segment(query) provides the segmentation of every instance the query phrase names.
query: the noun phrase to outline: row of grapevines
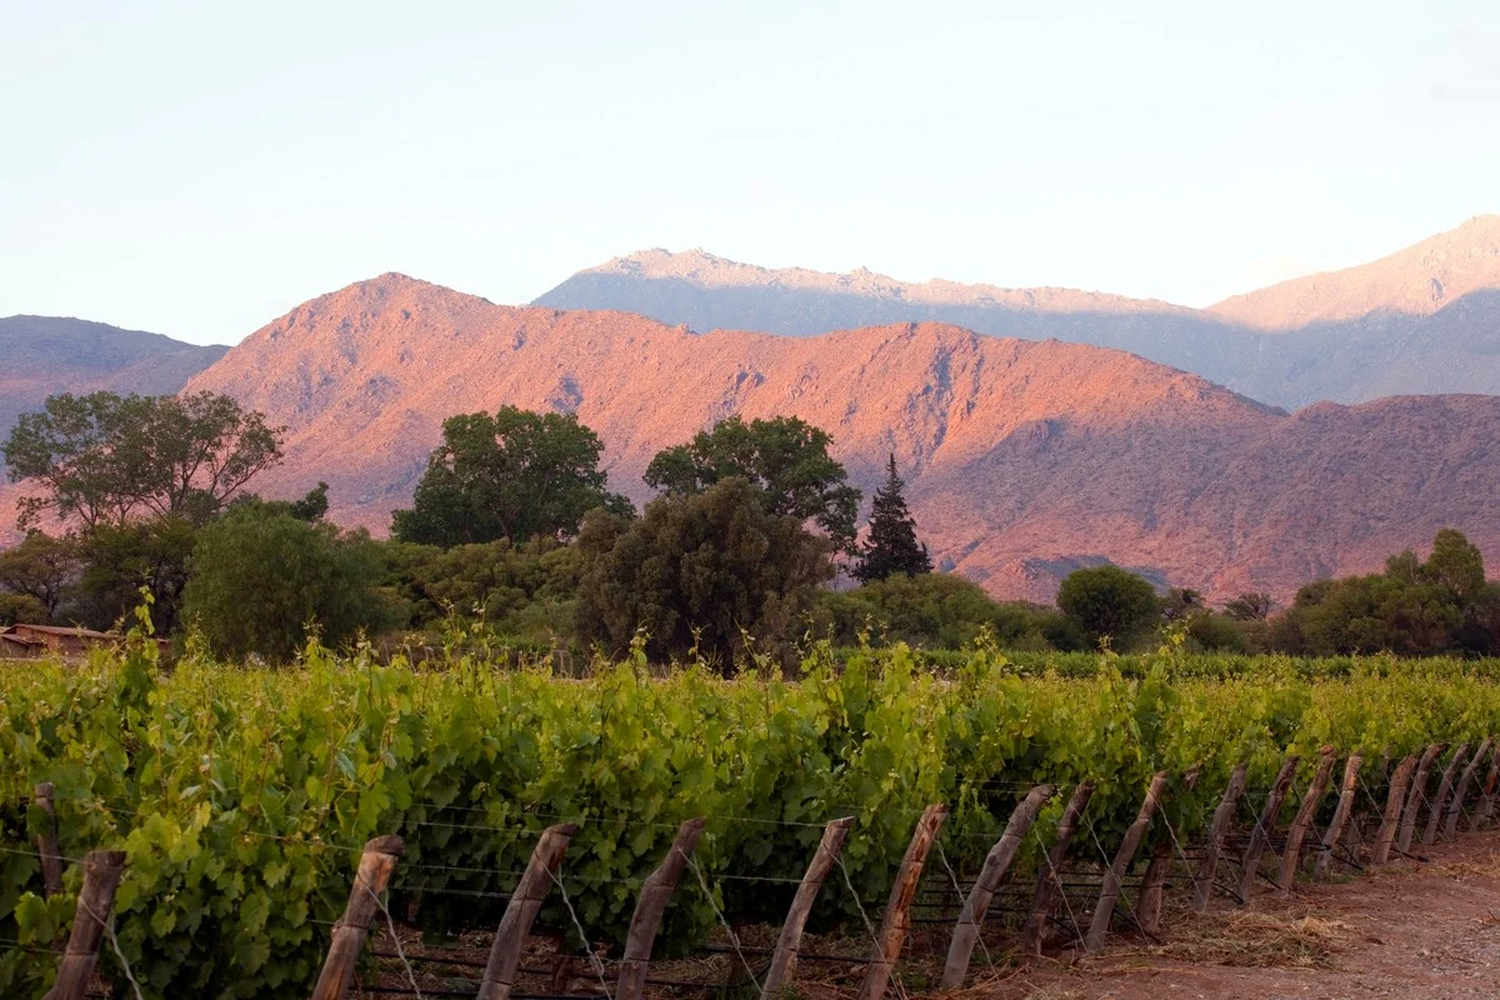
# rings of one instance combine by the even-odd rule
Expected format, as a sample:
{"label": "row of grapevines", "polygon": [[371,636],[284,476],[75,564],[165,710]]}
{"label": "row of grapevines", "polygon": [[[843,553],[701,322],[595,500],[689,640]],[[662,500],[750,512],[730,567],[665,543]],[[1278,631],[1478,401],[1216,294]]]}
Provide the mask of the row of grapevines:
{"label": "row of grapevines", "polygon": [[[166,674],[146,641],[117,656],[99,654],[87,664],[0,668],[0,943],[0,983],[4,996],[39,996],[52,972],[51,958],[36,952],[64,929],[81,876],[73,864],[64,896],[43,903],[32,843],[42,817],[25,805],[35,781],[56,784],[62,852],[75,858],[93,847],[123,847],[129,864],[115,904],[117,938],[145,996],[292,997],[305,993],[345,899],[360,844],[391,831],[407,841],[392,892],[392,912],[429,931],[492,925],[541,828],[565,820],[581,824],[562,870],[563,888],[591,942],[618,942],[627,926],[640,881],[661,858],[678,822],[708,816],[694,877],[675,895],[659,947],[678,950],[712,933],[721,910],[733,918],[777,920],[828,819],[855,816],[842,875],[819,902],[819,920],[849,918],[882,898],[923,805],[943,801],[953,809],[941,842],[946,862],[972,871],[1029,785],[1098,781],[1077,855],[1093,861],[1119,841],[1153,772],[1200,770],[1191,793],[1179,781],[1164,813],[1179,840],[1198,832],[1237,762],[1249,761],[1252,796],[1264,793],[1287,751],[1311,767],[1321,744],[1395,760],[1435,739],[1460,741],[1500,730],[1500,687],[1457,661],[1393,669],[1381,661],[1313,675],[1270,660],[1262,674],[1204,669],[1171,650],[1131,664],[1099,657],[1090,672],[1023,669],[984,647],[934,673],[907,648],[811,651],[798,682],[752,676],[728,681],[703,668],[656,676],[640,652],[575,681],[538,669],[499,670],[464,656],[438,666],[381,665],[363,650],[341,658],[311,643],[296,670],[232,669],[191,656]],[[541,920],[566,931],[574,926],[555,893]],[[1061,799],[1045,813],[1029,851],[1038,853]],[[1371,767],[1371,790],[1383,788],[1384,769]]]}

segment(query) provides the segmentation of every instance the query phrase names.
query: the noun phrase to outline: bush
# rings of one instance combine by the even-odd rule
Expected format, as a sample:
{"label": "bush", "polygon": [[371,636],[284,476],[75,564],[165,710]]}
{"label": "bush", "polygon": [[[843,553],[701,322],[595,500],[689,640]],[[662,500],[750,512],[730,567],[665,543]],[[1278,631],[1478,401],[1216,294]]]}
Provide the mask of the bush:
{"label": "bush", "polygon": [[844,592],[820,591],[811,617],[814,634],[829,638],[838,646],[855,645],[863,634],[931,649],[957,649],[973,641],[986,627],[1004,649],[1036,650],[1085,648],[1087,642],[1074,624],[1053,609],[1017,602],[999,604],[977,585],[957,575],[934,573],[915,576],[897,575]]}
{"label": "bush", "polygon": [[290,661],[302,643],[308,626],[315,625],[328,643],[344,642],[361,630],[378,631],[390,622],[390,609],[375,591],[380,569],[375,547],[364,531],[343,534],[326,522],[310,523],[283,511],[247,503],[201,531],[191,562],[191,575],[184,597],[185,613],[217,655],[239,659],[255,653],[274,661]]}
{"label": "bush", "polygon": [[1110,640],[1117,647],[1123,647],[1149,630],[1159,617],[1161,604],[1151,583],[1117,566],[1107,564],[1073,571],[1062,581],[1057,598],[1058,607],[1093,641]]}

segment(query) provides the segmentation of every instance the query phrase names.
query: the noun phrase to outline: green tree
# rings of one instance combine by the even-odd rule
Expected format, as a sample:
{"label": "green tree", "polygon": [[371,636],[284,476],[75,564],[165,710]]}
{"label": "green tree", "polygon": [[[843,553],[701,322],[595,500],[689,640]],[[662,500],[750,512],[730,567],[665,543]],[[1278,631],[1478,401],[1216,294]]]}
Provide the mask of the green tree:
{"label": "green tree", "polygon": [[926,547],[917,540],[915,522],[909,512],[904,496],[904,484],[897,472],[894,454],[889,456],[888,475],[885,485],[877,490],[873,499],[868,539],[861,549],[859,559],[852,576],[864,583],[881,580],[898,573],[913,576],[931,573],[932,567]]}
{"label": "green tree", "polygon": [[602,643],[614,653],[625,649],[639,629],[647,631],[649,653],[664,660],[696,648],[727,671],[749,651],[786,651],[782,645],[809,606],[817,585],[832,577],[829,542],[804,530],[802,518],[769,513],[761,490],[744,479],[731,477],[697,494],[661,496],[647,506],[643,517],[631,521],[599,511],[590,514],[578,539],[582,568],[576,621],[583,641]]}
{"label": "green tree", "polygon": [[52,619],[69,591],[78,583],[82,565],[77,539],[70,537],[56,538],[33,529],[19,545],[0,552],[0,589],[33,598],[44,608],[46,621]]}
{"label": "green tree", "polygon": [[1276,604],[1268,592],[1245,592],[1227,602],[1224,607],[1225,613],[1234,620],[1243,622],[1262,621],[1269,617]]}
{"label": "green tree", "polygon": [[183,591],[188,581],[188,561],[193,552],[198,529],[184,518],[175,516],[137,521],[121,526],[102,524],[78,540],[83,569],[78,585],[73,590],[62,617],[98,629],[108,629],[125,617],[140,603],[140,588],[147,587],[152,593],[151,617],[157,633],[165,635],[178,625]]}
{"label": "green tree", "polygon": [[308,492],[302,499],[290,502],[289,507],[289,513],[300,520],[312,522],[322,520],[326,515],[329,508],[328,492],[329,486],[327,482],[319,481],[316,487]]}
{"label": "green tree", "polygon": [[415,491],[413,508],[394,512],[392,534],[400,540],[446,547],[505,539],[518,544],[538,535],[563,536],[575,534],[585,513],[598,506],[622,514],[631,512],[629,500],[606,490],[606,475],[598,466],[603,447],[598,437],[572,414],[540,414],[505,405],[494,415],[479,413],[450,417],[443,425],[443,442],[433,453]]}
{"label": "green tree", "polygon": [[461,616],[485,620],[502,634],[542,639],[571,635],[572,608],[579,581],[580,556],[576,546],[564,545],[549,537],[536,537],[519,546],[503,539],[493,542],[459,546],[444,550],[428,547],[402,570],[402,588],[417,604],[414,624],[424,624],[452,610]]}
{"label": "green tree", "polygon": [[1057,600],[1059,609],[1070,618],[1095,642],[1108,638],[1120,644],[1148,629],[1160,614],[1161,603],[1149,582],[1114,565],[1106,564],[1073,571],[1061,583]]}
{"label": "green tree", "polygon": [[847,591],[819,590],[812,613],[814,634],[831,638],[838,645],[854,645],[861,635],[932,649],[956,649],[973,641],[986,627],[1003,648],[1029,650],[1071,650],[1087,648],[1086,640],[1069,619],[1050,608],[1018,602],[997,603],[980,586],[955,574],[929,573],[916,576],[897,574]]}
{"label": "green tree", "polygon": [[46,607],[36,598],[28,594],[2,592],[0,596],[0,626],[7,626],[20,623],[33,624],[45,624],[49,622],[50,616]]}
{"label": "green tree", "polygon": [[860,491],[846,484],[847,470],[828,454],[833,439],[824,431],[792,416],[745,422],[737,415],[717,423],[710,431],[699,432],[690,443],[666,449],[654,456],[643,477],[653,489],[679,496],[700,493],[729,478],[742,478],[761,489],[768,513],[773,516],[815,521],[842,552],[853,550]]}
{"label": "green tree", "polygon": [[1432,551],[1422,570],[1425,578],[1446,588],[1463,608],[1476,607],[1483,598],[1486,586],[1485,566],[1480,550],[1457,529],[1445,528],[1438,531],[1434,539]]}
{"label": "green tree", "polygon": [[364,531],[342,533],[326,522],[311,523],[274,508],[248,505],[232,510],[200,532],[184,597],[184,613],[218,655],[237,659],[256,653],[276,663],[290,660],[302,644],[307,626],[316,625],[326,643],[340,643],[360,630],[375,631],[387,625],[390,611],[378,595],[379,564],[375,546]]}
{"label": "green tree", "polygon": [[181,517],[193,523],[204,523],[256,474],[280,460],[280,429],[269,427],[261,413],[244,411],[232,397],[203,392],[187,396],[140,397],[99,391],[79,398],[67,393],[49,398],[41,411],[21,416],[2,448],[13,481],[34,480],[42,493],[23,498],[19,505],[21,527],[35,525],[48,511],[91,532],[100,525],[123,526],[142,517]]}

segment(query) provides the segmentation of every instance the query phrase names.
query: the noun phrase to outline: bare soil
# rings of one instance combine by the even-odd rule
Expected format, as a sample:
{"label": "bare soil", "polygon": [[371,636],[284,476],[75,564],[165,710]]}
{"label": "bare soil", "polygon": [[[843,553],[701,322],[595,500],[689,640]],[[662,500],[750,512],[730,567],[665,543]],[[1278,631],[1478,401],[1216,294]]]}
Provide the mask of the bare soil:
{"label": "bare soil", "polygon": [[1414,1000],[1462,1000],[1500,997],[1500,831],[1466,834],[1454,842],[1428,848],[1429,862],[1401,861],[1355,878],[1323,883],[1299,883],[1292,898],[1258,895],[1247,908],[1217,907],[1206,917],[1183,912],[1166,913],[1164,939],[1158,943],[1120,941],[1095,957],[1047,960],[1016,970],[984,989],[967,991],[974,1000],[1184,1000],[1189,998],[1291,1000],[1399,997]]}

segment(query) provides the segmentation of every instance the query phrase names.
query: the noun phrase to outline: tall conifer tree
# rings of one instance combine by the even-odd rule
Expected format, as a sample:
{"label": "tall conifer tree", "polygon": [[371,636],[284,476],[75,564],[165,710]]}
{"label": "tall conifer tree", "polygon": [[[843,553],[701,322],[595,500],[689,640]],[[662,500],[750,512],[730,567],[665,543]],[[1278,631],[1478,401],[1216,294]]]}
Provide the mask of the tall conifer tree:
{"label": "tall conifer tree", "polygon": [[876,491],[873,502],[868,540],[861,549],[859,562],[853,571],[854,577],[864,583],[884,579],[898,572],[913,576],[932,572],[932,567],[926,547],[917,540],[914,521],[909,512],[903,494],[904,484],[897,474],[893,453],[889,461],[888,477],[885,486]]}

